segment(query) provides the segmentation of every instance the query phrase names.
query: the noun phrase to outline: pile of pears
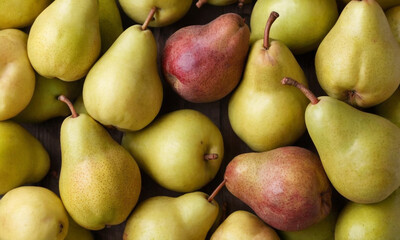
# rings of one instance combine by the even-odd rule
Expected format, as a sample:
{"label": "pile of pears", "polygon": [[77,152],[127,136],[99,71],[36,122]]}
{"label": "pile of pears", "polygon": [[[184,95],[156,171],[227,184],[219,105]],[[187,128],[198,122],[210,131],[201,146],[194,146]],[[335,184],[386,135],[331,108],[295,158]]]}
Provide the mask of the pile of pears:
{"label": "pile of pears", "polygon": [[251,239],[274,240],[395,240],[400,235],[400,1],[394,0],[130,0],[3,0],[0,8],[0,240],[150,239],[197,240]]}

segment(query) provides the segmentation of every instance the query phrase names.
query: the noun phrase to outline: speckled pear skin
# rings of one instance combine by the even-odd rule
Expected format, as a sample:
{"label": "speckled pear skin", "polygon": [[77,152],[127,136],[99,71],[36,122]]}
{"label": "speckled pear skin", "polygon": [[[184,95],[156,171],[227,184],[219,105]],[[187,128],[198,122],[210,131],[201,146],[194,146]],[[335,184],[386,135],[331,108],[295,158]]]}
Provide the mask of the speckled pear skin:
{"label": "speckled pear skin", "polygon": [[331,186],[323,169],[320,161],[317,155],[306,149],[298,147],[289,146],[259,153],[247,153],[238,155],[228,164],[224,177],[226,181],[225,185],[230,192],[245,203],[267,224],[276,229],[287,231],[296,231],[304,229],[321,220],[329,214],[331,207]]}
{"label": "speckled pear skin", "polygon": [[367,204],[382,201],[400,186],[400,151],[399,147],[400,139],[400,128],[386,119],[377,115],[361,111],[340,100],[324,96],[326,97],[319,97],[319,102],[314,105],[311,104],[307,107],[305,117],[307,129],[314,144],[318,152],[327,175],[332,184],[339,193],[346,198],[354,202]]}

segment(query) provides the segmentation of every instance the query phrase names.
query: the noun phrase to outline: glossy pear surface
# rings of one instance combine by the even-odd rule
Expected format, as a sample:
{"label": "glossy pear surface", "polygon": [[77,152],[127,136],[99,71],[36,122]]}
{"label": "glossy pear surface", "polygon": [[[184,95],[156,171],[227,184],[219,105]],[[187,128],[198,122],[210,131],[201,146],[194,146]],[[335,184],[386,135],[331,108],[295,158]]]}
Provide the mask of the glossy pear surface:
{"label": "glossy pear surface", "polygon": [[91,230],[98,230],[103,228],[107,225],[114,225],[119,224],[125,221],[131,211],[136,204],[141,190],[141,178],[138,166],[134,160],[126,150],[116,142],[112,138],[106,130],[89,116],[85,114],[81,114],[77,117],[69,117],[65,119],[61,127],[60,141],[61,145],[62,163],[59,184],[60,195],[67,210],[70,215],[79,225]]}
{"label": "glossy pear surface", "polygon": [[4,194],[8,191],[16,187],[26,184],[39,182],[47,173],[50,167],[50,161],[48,153],[41,143],[32,135],[20,125],[11,121],[1,121],[0,124],[0,195]]}
{"label": "glossy pear surface", "polygon": [[[399,5],[400,3],[398,0],[374,0],[385,10],[395,6]],[[346,4],[350,2],[352,0],[340,0]]]}
{"label": "glossy pear surface", "polygon": [[51,79],[38,75],[36,75],[36,79],[35,90],[31,100],[26,108],[15,117],[14,116],[14,120],[20,122],[27,122],[36,123],[43,122],[50,119],[57,117],[65,117],[69,115],[70,111],[67,105],[57,100],[57,96],[63,95],[67,96],[70,100],[76,99],[82,90],[83,81],[66,82],[55,78]]}
{"label": "glossy pear surface", "polygon": [[95,119],[104,125],[112,125],[119,129],[133,131],[141,129],[150,123],[158,113],[161,107],[163,96],[162,84],[157,69],[157,45],[151,30],[142,30],[140,25],[135,25],[130,27],[123,32],[109,49],[96,63],[89,72],[85,80],[83,90],[83,96],[84,104],[89,114]]}
{"label": "glossy pear surface", "polygon": [[318,152],[325,170],[332,184],[341,195],[354,202],[363,203],[373,203],[382,201],[400,186],[400,152],[398,145],[400,142],[400,128],[384,118],[373,114],[360,111],[344,102],[330,97],[319,97],[319,102],[316,104],[311,104],[307,107],[305,116],[306,124],[309,134]]}
{"label": "glossy pear surface", "polygon": [[36,19],[31,27],[28,40],[28,55],[34,69],[41,75],[50,78],[56,77],[65,81],[74,81],[83,78],[97,59],[100,52],[101,44],[99,25],[99,9],[97,0],[56,0],[49,5]]}
{"label": "glossy pear surface", "polygon": [[260,219],[255,215],[249,212],[241,210],[239,210],[230,214],[219,226],[212,236],[211,235],[211,240],[242,240],[246,239],[257,240],[278,240],[280,239],[275,230],[267,225]]}
{"label": "glossy pear surface", "polygon": [[393,95],[388,99],[382,103],[373,108],[374,113],[383,117],[389,120],[395,124],[396,126],[400,127],[400,89],[397,89]]}
{"label": "glossy pear surface", "polygon": [[[252,45],[247,62],[243,78],[238,87],[233,94],[229,102],[228,109],[229,120],[233,130],[253,151],[265,151],[291,144],[295,142],[305,131],[304,114],[308,101],[303,94],[294,88],[287,88],[280,83],[283,77],[288,76],[293,76],[302,84],[307,85],[307,80],[302,69],[291,52],[284,44],[279,41],[272,41],[268,49],[264,48],[263,44],[263,40],[259,40]],[[271,30],[277,27],[273,26]]]}
{"label": "glossy pear surface", "polygon": [[378,3],[373,0],[363,0],[361,1],[351,1],[343,10],[337,22],[321,43],[317,51],[315,58],[315,67],[318,80],[321,86],[329,96],[345,101],[355,106],[362,107],[370,107],[379,104],[391,96],[400,84],[400,47],[393,35],[385,15]]}
{"label": "glossy pear surface", "polygon": [[192,4],[192,0],[119,0],[122,9],[131,19],[140,24],[144,23],[151,9],[154,7],[157,9],[155,15],[149,23],[149,27],[161,27],[169,25],[177,21],[183,17],[189,10]]}
{"label": "glossy pear surface", "polygon": [[60,199],[55,193],[43,187],[31,186],[22,186],[14,189],[8,192],[0,201],[0,225],[1,229],[0,234],[0,239],[25,240],[63,240],[68,232],[69,226],[68,216]]}
{"label": "glossy pear surface", "polygon": [[386,16],[388,20],[388,22],[395,37],[398,43],[400,44],[400,1],[398,4],[399,6],[396,6],[387,10],[385,13]]}
{"label": "glossy pear surface", "polygon": [[228,13],[221,15],[206,25],[192,25],[181,28],[169,37],[166,42],[163,52],[162,63],[162,67],[165,78],[175,92],[187,101],[199,103],[210,102],[216,101],[224,97],[228,94],[236,87],[240,80],[249,48],[249,29],[240,15],[233,13]]}
{"label": "glossy pear surface", "polygon": [[251,30],[250,42],[253,43],[264,36],[264,28],[268,18],[268,14],[272,11],[276,12],[281,16],[275,21],[274,26],[271,30],[271,38],[281,41],[295,54],[305,53],[317,48],[319,44],[332,27],[337,19],[338,12],[335,0],[258,0],[255,4],[251,14],[250,25]]}
{"label": "glossy pear surface", "polygon": [[28,59],[27,50],[27,41],[28,35],[20,30],[14,29],[6,29],[4,30],[0,30],[0,50],[1,54],[0,59],[0,121],[9,119],[13,117],[23,110],[27,106],[33,95],[35,86],[35,74]]}
{"label": "glossy pear surface", "polygon": [[0,13],[0,29],[15,28],[19,28],[28,26],[32,24],[35,19],[53,0],[4,0],[1,2]]}
{"label": "glossy pear surface", "polygon": [[[181,192],[190,192],[199,189],[208,183],[214,178],[218,171],[222,161],[224,153],[224,148],[223,139],[220,131],[214,123],[205,115],[195,110],[184,109],[171,112],[162,116],[144,129],[140,131],[126,133],[122,140],[122,144],[133,156],[137,161],[140,167],[159,184],[164,187],[171,190]],[[212,159],[206,159],[208,155],[214,154],[218,155]]]}
{"label": "glossy pear surface", "polygon": [[378,203],[372,204],[361,204],[349,202],[341,212],[338,218],[335,230],[335,240],[381,240],[398,239],[400,235],[400,189],[399,189],[386,199]]}
{"label": "glossy pear surface", "polygon": [[105,53],[108,49],[119,36],[123,31],[122,21],[119,10],[117,5],[116,0],[99,0],[99,18],[101,42],[101,53]]}
{"label": "glossy pear surface", "polygon": [[207,234],[217,217],[219,209],[218,204],[214,199],[212,202],[207,201],[208,195],[201,192],[191,192],[175,198],[164,196],[158,196],[146,199],[137,206],[127,221],[123,237],[124,240],[146,240],[150,239],[157,240],[200,240],[205,239]]}
{"label": "glossy pear surface", "polygon": [[225,175],[225,185],[230,192],[254,210],[257,216],[273,228],[286,231],[296,231],[304,229],[318,222],[324,218],[329,214],[331,207],[331,187],[318,156],[307,149],[289,146],[259,153],[248,153],[240,154],[230,161],[226,168]]}

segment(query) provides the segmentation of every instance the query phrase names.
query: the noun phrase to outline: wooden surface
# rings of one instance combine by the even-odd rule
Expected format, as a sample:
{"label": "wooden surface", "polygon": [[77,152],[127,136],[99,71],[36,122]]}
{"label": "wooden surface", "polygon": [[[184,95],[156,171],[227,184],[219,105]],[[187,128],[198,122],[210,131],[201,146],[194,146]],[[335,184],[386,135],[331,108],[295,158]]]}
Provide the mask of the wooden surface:
{"label": "wooden surface", "polygon": [[[225,156],[218,174],[213,181],[200,190],[206,193],[210,194],[214,189],[222,180],[225,167],[230,160],[238,154],[251,151],[234,133],[230,126],[227,114],[227,108],[230,95],[217,102],[202,104],[194,104],[183,100],[165,83],[163,78],[164,90],[164,101],[159,115],[179,109],[196,109],[208,116],[220,129],[224,138],[225,150]],[[167,38],[178,29],[184,26],[198,24],[205,24],[222,14],[230,12],[234,12],[239,14],[245,18],[247,24],[249,25],[250,16],[254,3],[243,6],[245,7],[240,11],[236,5],[232,5],[224,7],[219,7],[208,5],[204,5],[201,9],[197,9],[194,4],[186,16],[176,23],[167,27],[159,28],[151,28],[158,43],[158,63],[160,63],[162,49]],[[41,124],[23,124],[28,130],[42,142],[49,153],[51,157],[51,169],[48,175],[38,184],[51,189],[58,194],[58,175],[60,171],[61,163],[61,157],[59,139],[59,131],[63,118],[53,119]],[[216,198],[222,210],[222,215],[221,220],[235,210],[242,209],[251,211],[247,206],[233,196],[224,188],[217,196]],[[178,196],[182,194],[163,189],[142,172],[142,190],[139,201],[158,195],[174,196]],[[313,63],[315,52],[309,53],[296,57],[304,70],[308,79],[311,89],[318,95],[324,94],[317,84]],[[122,239],[125,223],[94,232],[95,239],[108,240]],[[313,146],[307,134],[305,134],[295,145],[306,147],[312,150]],[[136,23],[131,20],[121,11],[121,13],[125,28]],[[121,139],[122,133],[112,129],[111,134],[119,143]]]}

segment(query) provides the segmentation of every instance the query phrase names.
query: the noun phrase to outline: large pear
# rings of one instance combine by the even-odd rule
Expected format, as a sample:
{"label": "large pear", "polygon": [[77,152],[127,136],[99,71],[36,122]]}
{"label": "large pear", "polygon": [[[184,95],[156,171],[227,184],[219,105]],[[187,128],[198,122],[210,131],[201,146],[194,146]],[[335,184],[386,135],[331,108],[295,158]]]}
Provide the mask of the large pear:
{"label": "large pear", "polygon": [[361,1],[351,1],[343,10],[337,22],[321,43],[317,51],[315,58],[315,67],[318,80],[321,86],[329,96],[345,101],[355,106],[362,107],[370,107],[379,104],[391,96],[400,84],[400,47],[392,33],[386,17],[381,7],[373,0],[363,0]]}
{"label": "large pear", "polygon": [[157,67],[157,44],[151,31],[147,29],[143,29],[141,25],[134,25],[125,30],[118,38],[105,54],[97,61],[88,74],[85,80],[83,90],[83,100],[88,113],[95,119],[104,125],[112,125],[119,129],[135,131],[141,129],[150,123],[158,113],[161,107],[163,96],[163,90]]}

